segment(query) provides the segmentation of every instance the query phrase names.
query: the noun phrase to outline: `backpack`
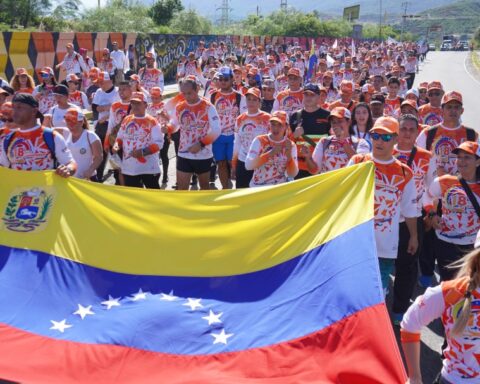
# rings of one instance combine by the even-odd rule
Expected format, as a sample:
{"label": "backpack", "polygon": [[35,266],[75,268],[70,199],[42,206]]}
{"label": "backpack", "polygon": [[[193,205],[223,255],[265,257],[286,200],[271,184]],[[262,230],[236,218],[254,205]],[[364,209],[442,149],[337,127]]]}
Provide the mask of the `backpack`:
{"label": "backpack", "polygon": [[[426,150],[431,151],[432,144],[436,134],[439,126],[437,124],[436,126],[430,127],[427,132],[426,146]],[[467,141],[475,141],[475,137],[476,133],[474,129],[466,127],[465,126],[466,132]]]}
{"label": "backpack", "polygon": [[[53,129],[49,128],[44,128],[42,133],[44,142],[45,142],[51,154],[53,161],[55,170],[58,166],[58,161],[56,157],[55,150],[55,146],[54,133]],[[13,131],[8,134],[5,138],[3,144],[3,149],[6,155],[8,154],[8,150],[13,139],[17,131]]]}

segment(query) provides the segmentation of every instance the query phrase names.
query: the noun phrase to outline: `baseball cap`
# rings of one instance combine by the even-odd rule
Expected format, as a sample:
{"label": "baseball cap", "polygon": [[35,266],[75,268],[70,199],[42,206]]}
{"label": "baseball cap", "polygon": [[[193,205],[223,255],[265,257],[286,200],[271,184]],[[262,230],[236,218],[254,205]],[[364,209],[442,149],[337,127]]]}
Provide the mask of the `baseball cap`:
{"label": "baseball cap", "polygon": [[341,107],[335,107],[330,113],[329,119],[332,117],[336,117],[341,119],[345,118],[346,119],[351,119],[351,113],[347,108]]}
{"label": "baseball cap", "polygon": [[37,100],[30,94],[24,93],[19,93],[15,94],[12,100],[12,103],[21,103],[26,104],[34,108],[38,108],[39,104]]}
{"label": "baseball cap", "polygon": [[428,84],[427,88],[428,90],[429,91],[434,89],[441,90],[443,91],[443,87],[440,81],[433,81],[429,83]]}
{"label": "baseball cap", "polygon": [[399,132],[399,124],[397,120],[397,119],[387,116],[389,117],[381,117],[376,120],[370,132],[380,132],[394,134],[398,134]]}
{"label": "baseball cap", "polygon": [[85,48],[79,48],[79,53],[82,54],[87,53],[87,49]]}
{"label": "baseball cap", "polygon": [[103,50],[103,54],[109,54],[110,52],[111,51],[107,48],[104,48]]}
{"label": "baseball cap", "polygon": [[401,104],[401,107],[408,105],[412,107],[417,111],[418,111],[418,107],[416,101],[412,99],[406,99],[408,100],[404,100]]}
{"label": "baseball cap", "polygon": [[364,84],[361,89],[362,93],[366,93],[371,94],[375,93],[375,89],[372,84],[366,83],[368,84]]}
{"label": "baseball cap", "polygon": [[260,89],[256,87],[252,87],[247,90],[246,95],[252,95],[258,98],[259,99],[261,99],[261,93]]}
{"label": "baseball cap", "polygon": [[240,66],[236,65],[235,65],[233,69],[233,72],[242,72],[242,68]]}
{"label": "baseball cap", "polygon": [[17,68],[16,71],[16,75],[28,75],[28,73],[26,69],[24,68]]}
{"label": "baseball cap", "polygon": [[0,87],[0,93],[2,93],[8,95],[14,95],[15,92],[13,88],[12,88],[8,85],[2,85],[4,86]]}
{"label": "baseball cap", "polygon": [[132,74],[130,77],[130,81],[140,82],[140,78],[138,74]]}
{"label": "baseball cap", "polygon": [[66,82],[78,81],[81,79],[75,75],[77,74],[68,74],[66,77]]}
{"label": "baseball cap", "polygon": [[233,72],[231,68],[229,67],[222,67],[219,69],[220,77],[221,78],[232,78],[233,76]]}
{"label": "baseball cap", "polygon": [[290,68],[288,72],[287,76],[294,76],[302,78],[300,77],[302,77],[300,73],[300,70],[297,68]]}
{"label": "baseball cap", "polygon": [[104,72],[100,72],[98,75],[97,81],[101,83],[101,82],[111,80],[108,72],[102,71]]}
{"label": "baseball cap", "polygon": [[89,71],[88,76],[91,80],[92,79],[96,80],[98,78],[100,71],[100,69],[96,67],[92,67]]}
{"label": "baseball cap", "polygon": [[54,73],[52,68],[50,67],[43,67],[40,71],[41,74],[47,74],[51,76],[54,76]]}
{"label": "baseball cap", "polygon": [[154,59],[155,57],[155,56],[152,52],[148,52],[145,54],[145,58]]}
{"label": "baseball cap", "polygon": [[372,104],[375,103],[379,103],[384,104],[385,102],[385,96],[381,93],[376,93],[372,95],[370,103]]}
{"label": "baseball cap", "polygon": [[309,83],[307,84],[306,84],[303,90],[303,93],[310,92],[319,95],[320,93],[320,89],[318,85],[317,84]]}
{"label": "baseball cap", "polygon": [[443,105],[448,103],[449,102],[454,101],[458,102],[463,105],[463,99],[461,93],[460,93],[456,91],[450,91],[443,95],[441,104]]}
{"label": "baseball cap", "polygon": [[343,80],[340,85],[340,92],[343,93],[353,93],[354,89],[354,86],[352,82]]}
{"label": "baseball cap", "polygon": [[69,92],[68,93],[68,89],[65,85],[61,84],[57,84],[53,89],[53,94],[55,95],[68,96]]}
{"label": "baseball cap", "polygon": [[72,43],[67,43],[66,46],[66,48],[73,48],[74,47]]}
{"label": "baseball cap", "polygon": [[412,88],[410,89],[406,92],[405,98],[406,97],[408,97],[408,95],[412,95],[413,94],[418,100],[419,96],[419,93],[417,89]]}
{"label": "baseball cap", "polygon": [[324,78],[327,77],[333,78],[333,72],[331,71],[326,71],[323,75]]}
{"label": "baseball cap", "polygon": [[82,111],[78,108],[72,107],[74,108],[69,108],[66,112],[64,118],[67,121],[72,122],[83,121],[84,119],[84,115]]}
{"label": "baseball cap", "polygon": [[465,141],[462,143],[456,148],[451,153],[458,154],[460,150],[464,150],[463,151],[476,156],[480,158],[480,147],[478,143],[471,141]]}
{"label": "baseball cap", "polygon": [[152,87],[150,90],[150,95],[153,97],[158,97],[162,96],[162,92],[160,87]]}
{"label": "baseball cap", "polygon": [[270,121],[276,121],[284,125],[287,123],[287,115],[285,111],[276,111],[274,112],[273,112],[269,120]]}
{"label": "baseball cap", "polygon": [[256,68],[250,68],[248,71],[247,75],[250,76],[256,76],[258,73],[258,69]]}
{"label": "baseball cap", "polygon": [[418,90],[423,89],[428,89],[428,82],[421,82],[418,87]]}
{"label": "baseball cap", "polygon": [[133,102],[131,101],[141,102],[145,103],[145,97],[143,93],[144,92],[133,92],[130,101]]}
{"label": "baseball cap", "polygon": [[291,68],[292,66],[292,62],[291,62],[287,60],[288,61],[285,61],[283,66],[286,67]]}
{"label": "baseball cap", "polygon": [[262,85],[263,87],[270,88],[275,88],[275,82],[274,80],[270,78],[267,78],[263,80]]}

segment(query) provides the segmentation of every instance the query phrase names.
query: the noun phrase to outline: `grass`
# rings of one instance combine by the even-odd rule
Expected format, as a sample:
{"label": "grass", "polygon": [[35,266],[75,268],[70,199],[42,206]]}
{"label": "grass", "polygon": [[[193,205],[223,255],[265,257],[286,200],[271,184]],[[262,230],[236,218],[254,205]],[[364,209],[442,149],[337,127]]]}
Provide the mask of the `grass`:
{"label": "grass", "polygon": [[478,71],[480,71],[480,59],[479,52],[477,51],[472,51],[472,56],[471,54],[472,62],[473,64]]}

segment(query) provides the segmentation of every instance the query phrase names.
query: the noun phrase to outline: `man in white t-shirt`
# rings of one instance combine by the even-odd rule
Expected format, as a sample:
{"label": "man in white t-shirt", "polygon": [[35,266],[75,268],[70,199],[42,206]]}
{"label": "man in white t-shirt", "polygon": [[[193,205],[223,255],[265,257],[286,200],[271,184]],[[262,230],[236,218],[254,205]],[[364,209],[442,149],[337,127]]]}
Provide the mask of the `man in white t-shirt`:
{"label": "man in white t-shirt", "polygon": [[[120,100],[118,92],[118,88],[114,86],[112,81],[108,72],[101,72],[98,77],[97,82],[101,88],[96,91],[93,97],[92,104],[92,109],[95,122],[95,132],[99,137],[102,143],[104,142],[108,127],[108,121],[111,105],[115,102]],[[103,182],[103,177],[105,165],[107,158],[107,153],[104,153],[103,161],[102,162],[97,170],[97,177],[100,182]]]}
{"label": "man in white t-shirt", "polygon": [[118,48],[118,44],[115,40],[112,44],[112,50],[110,54],[110,56],[114,63],[116,68],[115,73],[115,84],[119,84],[120,82],[124,80],[124,73],[126,57],[124,52]]}

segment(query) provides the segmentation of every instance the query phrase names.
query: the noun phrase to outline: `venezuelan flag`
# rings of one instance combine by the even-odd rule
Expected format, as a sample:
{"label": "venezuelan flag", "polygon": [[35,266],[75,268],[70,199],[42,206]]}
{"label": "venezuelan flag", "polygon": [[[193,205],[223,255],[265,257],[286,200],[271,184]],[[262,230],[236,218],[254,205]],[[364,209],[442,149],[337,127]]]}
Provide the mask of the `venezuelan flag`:
{"label": "venezuelan flag", "polygon": [[23,172],[1,169],[0,210],[0,378],[27,383],[305,383],[385,384],[405,382],[406,377],[383,299],[375,251],[373,225],[373,168],[371,164],[363,164],[323,175],[272,187],[233,191],[171,192],[109,187],[74,179],[62,179],[49,172]]}

